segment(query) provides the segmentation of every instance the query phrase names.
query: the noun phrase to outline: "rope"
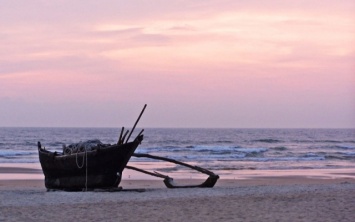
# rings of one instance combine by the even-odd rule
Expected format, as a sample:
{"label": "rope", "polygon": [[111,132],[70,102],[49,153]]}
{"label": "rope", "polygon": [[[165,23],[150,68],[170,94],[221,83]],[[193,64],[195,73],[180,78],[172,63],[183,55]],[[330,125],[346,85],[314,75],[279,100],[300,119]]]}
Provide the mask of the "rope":
{"label": "rope", "polygon": [[85,191],[87,191],[88,179],[88,159],[87,150],[85,147],[85,152],[83,158],[82,165],[80,166],[78,162],[78,153],[80,152],[79,149],[77,150],[76,155],[76,164],[79,169],[82,169],[84,166],[85,163],[86,167],[86,172],[85,176],[86,174],[85,181]]}
{"label": "rope", "polygon": [[86,174],[85,187],[85,191],[87,191],[88,179],[88,159],[87,150],[85,150],[86,162]]}
{"label": "rope", "polygon": [[85,163],[85,161],[86,149],[83,157],[82,165],[80,166],[78,162],[78,155],[79,151],[76,152],[76,164],[79,169],[82,169]]}

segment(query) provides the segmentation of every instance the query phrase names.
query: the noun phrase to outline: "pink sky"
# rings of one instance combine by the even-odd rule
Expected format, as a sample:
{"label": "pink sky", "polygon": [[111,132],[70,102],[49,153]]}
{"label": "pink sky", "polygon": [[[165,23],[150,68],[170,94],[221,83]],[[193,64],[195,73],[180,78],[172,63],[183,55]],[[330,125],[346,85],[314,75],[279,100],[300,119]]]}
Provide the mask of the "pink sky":
{"label": "pink sky", "polygon": [[141,127],[278,127],[289,128],[304,127],[323,128],[334,127],[345,128],[355,128],[355,1],[280,1],[271,0],[266,2],[221,0],[124,1],[110,0],[80,2],[65,0],[48,1],[40,0],[16,1],[2,1],[0,11],[0,126],[47,126],[112,127],[131,126],[145,103],[149,105],[140,123]]}

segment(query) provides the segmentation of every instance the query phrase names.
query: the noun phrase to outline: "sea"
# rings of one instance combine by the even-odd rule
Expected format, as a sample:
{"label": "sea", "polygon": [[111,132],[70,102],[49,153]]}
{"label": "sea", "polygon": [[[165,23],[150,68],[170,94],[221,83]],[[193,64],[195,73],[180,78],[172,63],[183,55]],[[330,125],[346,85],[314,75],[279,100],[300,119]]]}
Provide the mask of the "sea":
{"label": "sea", "polygon": [[[143,153],[165,157],[199,166],[230,177],[249,171],[290,172],[297,170],[329,170],[344,169],[348,172],[355,172],[355,129],[258,129],[184,128],[144,128],[144,139],[135,153]],[[39,128],[1,127],[0,132],[0,164],[35,164],[39,164],[37,145],[38,140],[47,150],[62,152],[63,146],[94,139],[97,139],[106,144],[112,144],[117,143],[121,128]],[[129,163],[143,168],[168,174],[178,173],[183,174],[190,172],[183,167],[165,163],[158,160],[132,157]],[[131,141],[142,130],[137,128],[132,134]]]}

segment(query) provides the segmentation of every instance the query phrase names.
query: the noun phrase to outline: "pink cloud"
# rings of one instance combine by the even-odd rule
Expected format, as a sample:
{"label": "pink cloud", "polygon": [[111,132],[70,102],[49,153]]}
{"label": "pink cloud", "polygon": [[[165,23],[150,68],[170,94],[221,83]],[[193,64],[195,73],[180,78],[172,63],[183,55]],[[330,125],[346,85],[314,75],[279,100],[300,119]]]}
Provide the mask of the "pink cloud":
{"label": "pink cloud", "polygon": [[[132,107],[136,104],[150,103],[157,114],[151,114],[150,124],[154,126],[196,126],[211,127],[218,126],[291,127],[314,126],[347,127],[355,125],[354,82],[355,29],[353,25],[355,5],[354,1],[323,1],[319,3],[312,1],[279,1],[263,4],[258,1],[160,1],[153,5],[150,1],[105,1],[101,2],[87,1],[85,5],[70,1],[47,2],[41,1],[20,4],[16,1],[6,2],[0,10],[2,17],[0,24],[4,27],[0,32],[0,87],[2,91],[0,99],[9,109],[33,109],[40,102],[44,106],[52,106],[57,108],[46,108],[47,115],[53,118],[55,111],[68,113],[60,106],[73,107],[71,121],[81,117],[80,125],[85,123],[81,115],[80,104],[87,108],[96,104],[107,107]],[[15,116],[12,121],[17,124],[35,124],[24,117],[17,123]],[[94,108],[90,117],[101,114],[98,107]],[[63,119],[56,122],[66,124],[65,115],[58,115]],[[0,122],[8,118],[0,114]],[[96,125],[105,125],[104,119]],[[114,115],[106,110],[107,116]]]}

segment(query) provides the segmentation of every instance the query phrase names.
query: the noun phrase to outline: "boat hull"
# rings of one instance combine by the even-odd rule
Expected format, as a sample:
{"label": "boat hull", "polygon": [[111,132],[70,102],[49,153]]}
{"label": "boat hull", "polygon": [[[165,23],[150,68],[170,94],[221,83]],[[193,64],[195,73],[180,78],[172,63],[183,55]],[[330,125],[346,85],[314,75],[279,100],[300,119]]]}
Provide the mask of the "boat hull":
{"label": "boat hull", "polygon": [[51,152],[39,147],[39,158],[45,178],[45,185],[47,189],[76,190],[103,188],[114,188],[118,186],[121,180],[122,172],[133,154],[135,150],[143,139],[143,136],[139,136],[132,142],[120,145],[114,145],[106,147],[101,147],[90,151],[65,155],[60,154],[55,152]]}

